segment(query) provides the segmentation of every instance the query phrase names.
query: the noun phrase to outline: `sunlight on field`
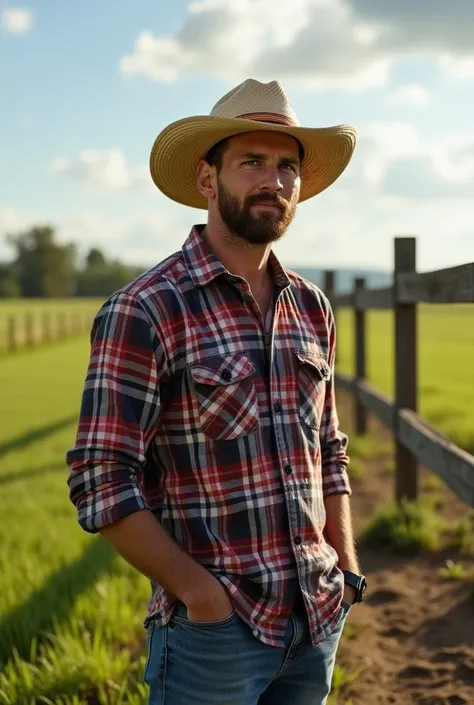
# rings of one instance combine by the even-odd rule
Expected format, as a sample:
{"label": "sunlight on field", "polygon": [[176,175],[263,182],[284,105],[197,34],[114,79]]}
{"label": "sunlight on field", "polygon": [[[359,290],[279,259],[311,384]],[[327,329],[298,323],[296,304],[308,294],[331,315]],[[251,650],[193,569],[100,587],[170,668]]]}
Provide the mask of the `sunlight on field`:
{"label": "sunlight on field", "polygon": [[[109,681],[117,687],[115,699],[101,699],[101,703],[119,703],[120,686],[130,677],[130,693],[143,694],[140,674],[135,671],[143,667],[142,657],[133,657],[128,647],[144,636],[142,624],[149,592],[148,582],[114,555],[100,537],[87,535],[78,527],[75,510],[68,498],[65,452],[73,443],[88,352],[88,341],[86,336],[29,352],[20,352],[0,358],[0,386],[2,393],[0,420],[0,570],[2,589],[0,593],[0,661],[4,670],[0,677],[0,703],[29,703],[33,697],[47,696],[55,704],[57,696],[97,690]],[[13,647],[18,651],[18,658],[28,663],[32,650],[42,665],[36,672],[11,662]],[[52,640],[41,638],[45,633],[52,634]]]}

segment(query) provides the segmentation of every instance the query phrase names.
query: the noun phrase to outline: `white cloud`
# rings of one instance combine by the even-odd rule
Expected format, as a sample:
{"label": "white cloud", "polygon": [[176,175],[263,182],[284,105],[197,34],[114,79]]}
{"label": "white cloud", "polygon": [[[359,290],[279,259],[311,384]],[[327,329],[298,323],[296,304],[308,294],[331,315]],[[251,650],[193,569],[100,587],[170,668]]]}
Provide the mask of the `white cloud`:
{"label": "white cloud", "polygon": [[125,157],[121,149],[106,149],[102,150],[84,149],[75,158],[71,159],[60,157],[54,160],[48,169],[48,173],[53,176],[60,175],[73,179],[93,188],[98,188],[114,192],[151,187],[151,178],[145,166],[131,168],[127,166]]}
{"label": "white cloud", "polygon": [[474,133],[459,133],[447,134],[436,139],[427,137],[412,124],[397,122],[376,122],[360,128],[357,148],[350,166],[331,190],[334,193],[357,194],[363,203],[365,198],[375,201],[389,197],[409,199],[415,202],[419,199],[445,199],[446,208],[449,201],[463,199],[471,201],[474,190]]}
{"label": "white cloud", "polygon": [[474,136],[466,136],[463,138],[445,139],[436,144],[427,145],[421,154],[414,156],[397,159],[389,164],[383,179],[382,188],[384,192],[401,196],[412,199],[467,199],[471,200],[474,193]]}
{"label": "white cloud", "polygon": [[471,199],[474,192],[474,134],[447,134],[441,139],[426,138],[411,125],[404,123],[374,123],[361,131],[359,145],[353,165],[347,176],[340,179],[347,190],[370,191],[374,197],[386,195],[399,196],[408,199]]}
{"label": "white cloud", "polygon": [[389,101],[389,104],[395,106],[412,105],[420,107],[426,106],[430,101],[430,93],[424,86],[417,84],[409,84],[411,85],[402,86],[394,92]]}
{"label": "white cloud", "polygon": [[[386,0],[294,0],[290,3],[276,3],[272,0],[197,0],[189,5],[183,23],[173,34],[154,36],[149,30],[138,36],[132,53],[122,58],[119,66],[125,75],[145,75],[162,82],[174,82],[183,73],[212,75],[234,81],[242,80],[250,75],[261,80],[269,80],[277,76],[285,80],[292,80],[309,89],[336,88],[354,91],[385,85],[388,81],[391,65],[398,58],[428,57],[436,59],[445,70],[464,75],[471,70],[474,57],[474,3],[470,0],[434,0],[430,2]],[[412,89],[411,100],[424,100],[420,92],[415,95]]]}
{"label": "white cloud", "polygon": [[164,83],[170,83],[176,81],[181,72],[191,67],[196,57],[192,52],[182,49],[177,41],[172,38],[154,38],[151,32],[142,32],[137,38],[133,54],[122,58],[120,65],[123,74],[129,76],[144,74]]}
{"label": "white cloud", "polygon": [[7,32],[13,34],[24,34],[30,31],[33,25],[33,14],[30,10],[19,8],[4,8],[1,14],[1,27]]}
{"label": "white cloud", "polygon": [[474,58],[457,58],[451,55],[442,55],[439,60],[440,65],[447,75],[453,78],[463,79],[474,78]]}

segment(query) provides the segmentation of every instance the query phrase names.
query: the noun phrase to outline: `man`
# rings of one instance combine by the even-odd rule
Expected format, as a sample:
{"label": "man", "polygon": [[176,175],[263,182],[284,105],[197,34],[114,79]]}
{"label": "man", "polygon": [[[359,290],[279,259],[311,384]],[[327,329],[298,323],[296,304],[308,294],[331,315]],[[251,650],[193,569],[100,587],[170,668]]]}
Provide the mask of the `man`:
{"label": "man", "polygon": [[158,188],[179,203],[208,210],[207,225],[195,226],[181,250],[111,297],[97,314],[92,333],[92,349],[75,449],[68,452],[70,495],[85,531],[101,533],[126,560],[151,579],[153,590],[147,618],[148,654],[145,677],[150,689],[150,705],[321,705],[327,700],[339,637],[350,605],[362,598],[366,583],[360,573],[352,538],[345,435],[339,431],[334,396],[335,327],[329,302],[317,287],[283,268],[271,250],[292,221],[298,203],[326,189],[346,169],[355,145],[355,130],[348,126],[321,129],[301,128],[280,84],[247,80],[220,100],[209,115],[174,122],[158,136],[151,153],[151,174]]}

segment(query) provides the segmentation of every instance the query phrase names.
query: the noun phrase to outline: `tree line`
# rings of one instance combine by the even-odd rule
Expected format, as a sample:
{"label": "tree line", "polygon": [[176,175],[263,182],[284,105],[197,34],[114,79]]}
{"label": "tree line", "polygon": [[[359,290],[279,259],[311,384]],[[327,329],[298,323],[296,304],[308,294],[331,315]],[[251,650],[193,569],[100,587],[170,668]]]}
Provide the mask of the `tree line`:
{"label": "tree line", "polygon": [[75,243],[62,244],[58,243],[55,229],[50,226],[36,226],[24,231],[6,236],[7,241],[14,251],[14,257],[11,262],[0,264],[0,298],[33,297],[37,298],[90,297],[107,297],[138,276],[145,268],[128,266],[115,259],[108,259],[99,248],[91,248],[82,264],[78,265],[78,249]]}

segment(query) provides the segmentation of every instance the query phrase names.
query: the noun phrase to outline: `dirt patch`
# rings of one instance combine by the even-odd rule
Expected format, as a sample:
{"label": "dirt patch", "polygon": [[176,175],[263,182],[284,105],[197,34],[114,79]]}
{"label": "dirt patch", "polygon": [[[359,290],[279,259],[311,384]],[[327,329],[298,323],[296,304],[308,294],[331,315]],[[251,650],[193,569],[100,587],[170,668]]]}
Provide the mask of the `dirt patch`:
{"label": "dirt patch", "polygon": [[[447,558],[462,561],[467,570],[474,570],[474,556],[458,555],[453,549],[406,558],[384,550],[374,551],[359,545],[359,556],[369,587],[366,601],[351,610],[337,661],[349,674],[360,671],[356,679],[342,690],[335,702],[340,705],[349,701],[355,705],[411,705],[474,705],[474,599],[471,593],[471,582],[464,580],[451,581],[439,576]],[[394,484],[392,455],[385,450],[358,463],[358,476],[352,479],[353,492],[352,505],[355,531],[358,536],[374,513],[393,498]],[[421,471],[421,493],[436,492],[438,512],[447,520],[462,519],[470,510],[446,488],[431,485],[428,471]],[[350,433],[350,400],[341,393],[339,403],[341,426]],[[376,438],[390,440],[390,434],[373,418],[370,423],[370,433]]]}

